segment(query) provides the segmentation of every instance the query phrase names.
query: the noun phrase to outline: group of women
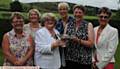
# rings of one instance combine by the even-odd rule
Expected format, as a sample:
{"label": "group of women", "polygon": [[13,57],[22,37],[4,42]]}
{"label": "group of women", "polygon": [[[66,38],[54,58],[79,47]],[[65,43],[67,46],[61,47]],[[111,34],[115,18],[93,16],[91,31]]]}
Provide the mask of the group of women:
{"label": "group of women", "polygon": [[[28,13],[29,23],[25,24],[24,23],[24,19],[20,12],[14,12],[11,16],[11,24],[14,28],[12,30],[4,34],[2,45],[4,56],[5,57],[3,65],[8,66],[40,66],[40,69],[75,69],[73,68],[82,69],[114,69],[114,64],[115,62],[114,55],[117,48],[118,42],[118,33],[117,29],[109,25],[109,21],[111,17],[112,13],[107,7],[103,7],[98,10],[98,15],[97,13],[99,24],[100,25],[94,28],[93,27],[92,23],[85,20],[84,21],[84,16],[86,12],[86,10],[84,6],[80,5],[74,5],[73,10],[73,16],[69,16],[68,12],[70,9],[69,5],[63,2],[58,4],[58,11],[61,17],[61,18],[56,19],[56,16],[52,13],[44,13],[41,17],[41,15],[37,9],[31,9]],[[94,47],[96,49],[93,51]]]}

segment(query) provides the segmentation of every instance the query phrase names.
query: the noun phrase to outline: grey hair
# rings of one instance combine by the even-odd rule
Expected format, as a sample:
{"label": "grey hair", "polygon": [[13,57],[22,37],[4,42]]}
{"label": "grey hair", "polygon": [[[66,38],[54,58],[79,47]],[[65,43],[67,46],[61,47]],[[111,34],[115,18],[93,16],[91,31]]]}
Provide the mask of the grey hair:
{"label": "grey hair", "polygon": [[54,18],[53,19],[56,23],[56,19],[57,20],[55,15],[52,13],[44,13],[41,18],[42,24],[43,25],[45,24],[43,23],[47,20],[46,19],[50,17],[50,18]]}

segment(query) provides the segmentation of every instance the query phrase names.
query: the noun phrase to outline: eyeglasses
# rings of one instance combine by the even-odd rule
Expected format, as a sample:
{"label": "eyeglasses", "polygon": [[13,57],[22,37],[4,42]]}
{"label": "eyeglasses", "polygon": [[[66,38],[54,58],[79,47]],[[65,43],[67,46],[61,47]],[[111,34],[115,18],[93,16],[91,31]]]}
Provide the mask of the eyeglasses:
{"label": "eyeglasses", "polygon": [[101,18],[107,19],[110,17],[108,16],[99,16],[99,18],[100,18],[103,19]]}

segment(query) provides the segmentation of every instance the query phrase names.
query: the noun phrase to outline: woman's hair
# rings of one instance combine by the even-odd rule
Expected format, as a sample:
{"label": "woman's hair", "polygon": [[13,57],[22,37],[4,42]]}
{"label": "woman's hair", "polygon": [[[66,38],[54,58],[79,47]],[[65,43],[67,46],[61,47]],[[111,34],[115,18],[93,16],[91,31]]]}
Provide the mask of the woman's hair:
{"label": "woman's hair", "polygon": [[105,13],[108,14],[109,18],[112,14],[112,13],[110,9],[106,7],[103,7],[99,9],[97,14]]}
{"label": "woman's hair", "polygon": [[35,9],[30,9],[28,13],[28,17],[30,17],[30,13],[32,12],[36,12],[39,18],[41,17],[41,12],[40,14],[39,10]]}
{"label": "woman's hair", "polygon": [[23,15],[19,12],[14,12],[11,14],[10,21],[11,19],[11,23],[15,16],[17,19],[23,19],[24,21],[24,19]]}
{"label": "woman's hair", "polygon": [[56,16],[52,13],[44,13],[41,18],[42,23],[43,27],[45,22],[48,18],[52,18],[55,22],[56,24]]}
{"label": "woman's hair", "polygon": [[58,9],[62,8],[63,7],[64,7],[68,10],[70,10],[70,8],[68,4],[69,3],[63,2],[62,2],[58,4]]}
{"label": "woman's hair", "polygon": [[86,12],[86,8],[82,5],[74,5],[73,7],[73,11],[77,8],[83,11],[84,15]]}

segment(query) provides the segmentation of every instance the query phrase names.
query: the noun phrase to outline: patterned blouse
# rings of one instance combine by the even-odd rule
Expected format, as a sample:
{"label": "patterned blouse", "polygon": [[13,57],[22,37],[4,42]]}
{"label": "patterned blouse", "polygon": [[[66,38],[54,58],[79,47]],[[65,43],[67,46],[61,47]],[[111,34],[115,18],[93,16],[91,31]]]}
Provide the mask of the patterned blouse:
{"label": "patterned blouse", "polygon": [[24,30],[28,33],[34,38],[35,38],[35,32],[39,29],[41,28],[41,24],[39,24],[39,28],[32,28],[30,27],[30,23],[24,25]]}
{"label": "patterned blouse", "polygon": [[[24,58],[25,57],[27,52],[28,52],[28,48],[30,47],[29,35],[25,33],[21,34],[24,36],[20,39],[16,38],[16,36],[14,30],[11,30],[11,31],[7,33],[7,34],[9,38],[10,47],[9,45],[10,49],[10,50],[13,55],[14,53],[18,60],[19,59]],[[6,59],[5,60],[3,65],[8,66],[15,66],[13,64]],[[33,62],[31,58],[26,62],[25,66],[29,66],[33,65]]]}
{"label": "patterned blouse", "polygon": [[[91,64],[92,62],[92,48],[90,48],[86,46],[76,43],[72,42],[72,40],[69,40],[67,44],[66,42],[65,56],[65,59],[68,60],[80,63],[81,64]],[[68,36],[73,36],[73,35],[78,37],[79,38],[83,40],[88,40],[88,22],[83,20],[80,24],[80,25],[76,31],[75,21],[74,23],[74,21],[68,24],[66,34],[70,35]]]}

